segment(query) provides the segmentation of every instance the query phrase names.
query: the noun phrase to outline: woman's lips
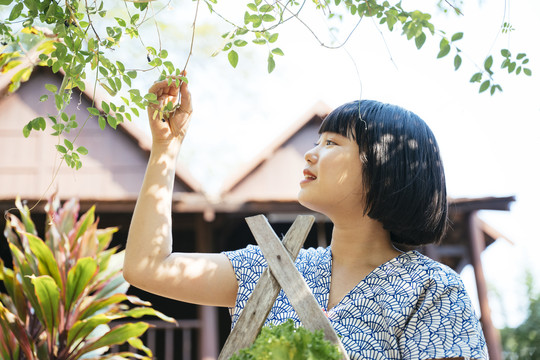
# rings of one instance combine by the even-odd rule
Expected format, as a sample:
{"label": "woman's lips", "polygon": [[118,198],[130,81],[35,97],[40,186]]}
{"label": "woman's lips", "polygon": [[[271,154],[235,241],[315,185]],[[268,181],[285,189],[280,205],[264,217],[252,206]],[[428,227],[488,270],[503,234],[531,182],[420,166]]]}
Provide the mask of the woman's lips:
{"label": "woman's lips", "polygon": [[312,181],[316,179],[317,178],[312,172],[307,169],[304,169],[303,172],[304,178],[300,183],[300,184],[304,184]]}

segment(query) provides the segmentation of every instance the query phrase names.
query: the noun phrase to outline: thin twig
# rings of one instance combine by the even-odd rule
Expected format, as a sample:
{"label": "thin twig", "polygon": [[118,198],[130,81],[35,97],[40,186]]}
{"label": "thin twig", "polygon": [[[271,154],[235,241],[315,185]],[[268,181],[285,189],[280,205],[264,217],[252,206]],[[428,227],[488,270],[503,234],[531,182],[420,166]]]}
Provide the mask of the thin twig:
{"label": "thin twig", "polygon": [[392,54],[384,36],[384,35],[380,28],[378,27],[373,18],[372,19],[376,29],[379,33],[380,34],[387,51],[390,58],[390,60],[397,70],[399,70],[397,65],[394,60]]}
{"label": "thin twig", "polygon": [[183,71],[185,71],[189,62],[190,58],[192,54],[194,42],[195,32],[199,6],[200,0],[197,0],[196,8],[195,13],[194,20],[192,26],[192,36],[191,40],[190,49]]}
{"label": "thin twig", "polygon": [[449,6],[453,8],[455,12],[459,15],[464,15],[461,10],[452,4],[447,0],[444,1],[449,5]]}

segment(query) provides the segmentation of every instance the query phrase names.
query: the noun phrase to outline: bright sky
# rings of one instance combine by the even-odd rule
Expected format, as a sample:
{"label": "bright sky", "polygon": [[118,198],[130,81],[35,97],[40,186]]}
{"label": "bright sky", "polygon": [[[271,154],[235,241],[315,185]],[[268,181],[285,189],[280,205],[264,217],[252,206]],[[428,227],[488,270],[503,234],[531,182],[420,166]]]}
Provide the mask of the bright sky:
{"label": "bright sky", "polygon": [[[266,74],[265,52],[241,51],[238,69],[231,69],[224,54],[209,60],[209,55],[220,44],[203,44],[202,48],[209,49],[206,54],[197,54],[188,67],[195,112],[189,135],[184,144],[181,160],[188,163],[193,172],[211,191],[215,191],[225,176],[253,156],[320,99],[333,108],[361,96],[400,105],[417,113],[429,124],[438,139],[445,163],[449,195],[453,197],[516,196],[517,200],[510,212],[484,212],[480,216],[513,241],[513,245],[501,238],[482,255],[487,282],[501,295],[502,302],[491,291],[490,299],[495,326],[516,325],[525,317],[524,282],[526,268],[534,273],[537,285],[540,281],[540,263],[533,261],[533,254],[540,253],[540,238],[534,226],[538,220],[540,199],[538,188],[539,163],[540,105],[539,97],[540,51],[537,40],[540,35],[535,16],[540,13],[540,1],[526,0],[516,2],[492,1],[465,1],[462,17],[437,15],[434,23],[443,25],[449,35],[464,30],[465,38],[459,42],[464,60],[461,71],[453,71],[453,55],[437,61],[439,37],[429,38],[421,51],[398,34],[380,33],[372,19],[364,19],[347,44],[346,50],[328,50],[320,47],[306,28],[291,20],[280,32],[280,40],[277,45],[285,52],[285,56],[276,58],[276,70],[270,75]],[[531,60],[532,77],[507,75],[498,70],[495,80],[503,85],[504,92],[491,96],[478,93],[478,85],[467,82],[492,48],[498,56],[500,47],[507,47],[512,53],[525,52]],[[183,65],[191,35],[189,25],[183,25],[178,28],[176,43],[163,45],[171,52],[176,45],[179,51],[170,55]],[[473,273],[469,267],[462,274],[472,298],[476,298]],[[499,34],[502,21],[509,21],[515,29],[509,36]],[[209,31],[204,25],[209,16],[205,7],[200,13],[199,32]],[[306,17],[322,38],[326,38],[315,16]],[[180,15],[189,24],[193,16],[184,9]],[[499,67],[500,57],[496,57],[494,69]],[[416,3],[403,1],[405,8]],[[232,9],[222,9],[223,14]],[[344,38],[345,32],[337,36]]]}

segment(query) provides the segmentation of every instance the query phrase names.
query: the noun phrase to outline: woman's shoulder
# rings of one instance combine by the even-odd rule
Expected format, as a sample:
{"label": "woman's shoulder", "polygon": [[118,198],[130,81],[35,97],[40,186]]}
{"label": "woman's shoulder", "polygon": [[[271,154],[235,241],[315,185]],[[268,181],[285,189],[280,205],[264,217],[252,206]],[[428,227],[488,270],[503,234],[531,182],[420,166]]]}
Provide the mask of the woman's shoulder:
{"label": "woman's shoulder", "polygon": [[420,292],[430,291],[443,292],[453,289],[460,290],[464,289],[463,283],[459,275],[451,268],[424,255],[418,251],[412,250],[402,254],[380,267],[379,277],[383,277],[395,284],[400,283],[400,287],[405,284],[409,287],[415,288]]}

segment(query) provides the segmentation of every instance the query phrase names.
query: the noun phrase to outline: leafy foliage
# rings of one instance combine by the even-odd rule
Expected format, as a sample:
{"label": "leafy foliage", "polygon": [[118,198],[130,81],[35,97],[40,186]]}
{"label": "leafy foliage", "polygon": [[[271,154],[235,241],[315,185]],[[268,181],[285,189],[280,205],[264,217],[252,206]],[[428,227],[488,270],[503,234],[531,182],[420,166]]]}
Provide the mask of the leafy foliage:
{"label": "leafy foliage", "polygon": [[[147,315],[155,316],[168,321],[174,321],[150,307],[150,303],[142,301],[136,297],[125,294],[128,286],[122,275],[123,253],[108,247],[117,228],[98,229],[93,207],[79,218],[78,214],[79,206],[76,200],[67,201],[62,208],[57,201],[51,200],[46,207],[47,217],[45,240],[39,238],[28,208],[17,199],[16,204],[22,218],[8,214],[5,232],[13,260],[12,269],[0,262],[0,277],[6,289],[7,294],[0,294],[0,358],[7,360],[31,359],[50,360],[72,360],[82,358],[104,359],[111,358],[152,358],[151,351],[138,339],[150,326],[144,322],[127,323],[110,328],[111,321],[130,317],[137,318]],[[117,354],[104,354],[109,346],[122,344],[126,342],[143,352],[145,356],[129,352]],[[136,306],[130,308],[126,303]]]}
{"label": "leafy foliage", "polygon": [[[0,23],[0,39],[3,45],[0,57],[0,73],[10,73],[11,83],[8,90],[13,93],[24,81],[29,79],[35,65],[46,66],[56,73],[60,71],[65,75],[60,87],[48,83],[39,101],[54,100],[57,113],[36,117],[24,126],[23,133],[27,138],[33,130],[45,130],[49,121],[56,136],[84,127],[75,116],[65,113],[74,89],[85,90],[88,72],[96,75],[93,81],[114,97],[123,89],[129,89],[127,97],[121,97],[121,101],[104,102],[99,109],[95,104],[88,108],[88,115],[83,124],[94,115],[102,129],[109,126],[115,129],[121,122],[129,121],[154,100],[132,88],[132,80],[136,78],[139,71],[159,70],[161,79],[177,75],[183,82],[187,80],[168,58],[168,50],[143,45],[142,53],[146,53],[148,67],[144,69],[129,69],[123,62],[113,60],[108,54],[119,48],[122,37],[140,38],[140,26],[153,17],[153,0],[123,0],[125,10],[123,15],[105,8],[103,0],[88,1],[72,0],[61,1],[45,0],[0,0],[0,4],[10,9],[7,19]],[[360,20],[371,18],[389,31],[399,31],[420,50],[430,36],[439,39],[438,60],[452,55],[454,70],[461,70],[463,58],[459,42],[465,36],[462,31],[449,35],[433,23],[431,14],[418,10],[405,8],[400,0],[351,0],[277,1],[249,0],[243,10],[243,23],[236,23],[226,18],[216,10],[217,0],[193,0],[197,6],[193,28],[193,36],[200,1],[204,2],[211,13],[231,26],[231,30],[222,35],[224,46],[213,55],[225,52],[231,66],[235,68],[241,63],[241,49],[249,44],[267,51],[267,69],[270,74],[275,68],[277,59],[285,53],[278,47],[279,27],[290,20],[298,21],[308,27],[300,18],[300,13],[310,6],[330,20],[347,18]],[[481,69],[472,75],[470,82],[478,85],[479,93],[489,92],[492,96],[503,87],[495,81],[494,66],[499,60],[498,54],[488,54]],[[508,73],[532,75],[531,69],[526,67],[529,60],[524,52],[513,57],[508,49],[502,49],[500,59],[501,69],[506,69]],[[81,157],[88,152],[83,148],[75,148],[68,139],[57,145],[57,150],[68,165],[77,169],[82,166]],[[462,15],[459,8],[447,1],[438,0],[437,5],[444,11],[450,9],[458,16]],[[508,34],[515,29],[506,20],[501,27],[501,33]],[[312,32],[321,45],[330,48],[337,48],[343,45],[331,46],[325,44]]]}
{"label": "leafy foliage", "polygon": [[[32,130],[46,130],[48,118],[56,137],[81,127],[76,116],[67,113],[67,107],[72,99],[73,90],[77,88],[81,91],[86,91],[87,73],[95,73],[94,81],[111,96],[116,96],[123,87],[129,88],[129,98],[121,97],[121,103],[111,102],[101,104],[102,109],[98,109],[94,104],[88,109],[88,115],[84,123],[92,116],[96,116],[102,129],[108,125],[116,130],[118,124],[139,115],[139,109],[146,109],[149,100],[141,95],[138,89],[132,89],[132,80],[137,77],[138,70],[129,69],[120,61],[113,61],[108,54],[119,47],[122,36],[133,38],[139,37],[139,28],[144,21],[149,5],[145,2],[126,2],[126,17],[114,16],[112,24],[103,27],[104,33],[98,33],[97,21],[107,24],[107,12],[103,2],[83,2],[72,0],[63,2],[31,0],[3,0],[0,5],[12,5],[11,11],[5,22],[0,23],[0,36],[3,45],[0,60],[1,73],[10,72],[11,81],[7,91],[12,92],[17,90],[22,82],[28,80],[35,66],[47,66],[55,73],[62,72],[64,76],[60,87],[47,83],[40,101],[54,100],[56,113],[38,117],[26,124],[23,129],[24,136],[28,137]],[[165,50],[147,46],[144,50],[147,54],[148,68],[139,71],[158,69],[162,78],[173,75],[180,76],[180,71],[167,58],[169,53]],[[82,166],[81,156],[88,154],[85,148],[74,148],[72,141],[64,139],[64,144],[55,146],[63,159],[70,167],[78,169]]]}
{"label": "leafy foliage", "polygon": [[511,328],[507,327],[501,330],[501,338],[504,351],[505,359],[512,360],[540,360],[540,293],[534,293],[533,287],[534,281],[532,275],[528,273],[526,279],[526,283],[528,291],[529,305],[527,318],[522,324],[515,328]]}
{"label": "leafy foliage", "polygon": [[252,346],[242,350],[229,359],[234,360],[314,360],[316,359],[337,360],[342,358],[338,348],[325,339],[322,331],[311,332],[302,327],[296,328],[293,321],[290,319],[281,325],[264,327]]}

